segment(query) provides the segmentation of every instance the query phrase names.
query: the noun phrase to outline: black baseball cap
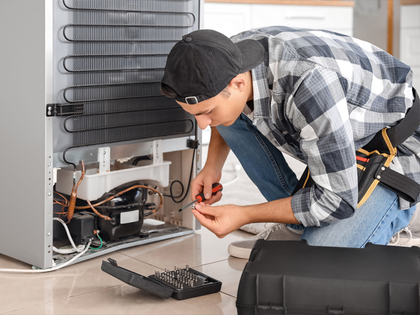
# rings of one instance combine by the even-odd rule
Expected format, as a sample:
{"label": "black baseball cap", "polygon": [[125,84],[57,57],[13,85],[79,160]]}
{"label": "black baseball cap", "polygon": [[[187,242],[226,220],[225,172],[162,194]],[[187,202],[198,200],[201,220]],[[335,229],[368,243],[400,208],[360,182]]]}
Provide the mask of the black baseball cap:
{"label": "black baseball cap", "polygon": [[161,83],[170,87],[181,97],[175,97],[176,100],[183,103],[194,104],[212,98],[221,92],[237,74],[246,72],[258,66],[264,60],[265,48],[257,41],[252,39],[248,39],[234,43],[226,36],[214,30],[197,30],[186,35],[173,47],[169,54]]}

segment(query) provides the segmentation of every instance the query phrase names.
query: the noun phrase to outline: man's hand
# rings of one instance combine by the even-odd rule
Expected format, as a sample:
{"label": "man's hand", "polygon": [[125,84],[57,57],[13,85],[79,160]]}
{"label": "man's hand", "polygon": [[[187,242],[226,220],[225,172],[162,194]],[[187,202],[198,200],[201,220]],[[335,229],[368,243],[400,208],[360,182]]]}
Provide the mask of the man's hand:
{"label": "man's hand", "polygon": [[199,194],[199,193],[203,193],[206,200],[206,204],[212,204],[219,201],[222,197],[222,193],[218,193],[212,196],[212,187],[213,183],[219,182],[221,178],[221,172],[216,169],[206,166],[202,170],[191,183],[191,200],[195,200],[195,196]]}
{"label": "man's hand", "polygon": [[191,185],[191,200],[195,200],[195,196],[200,193],[204,194],[207,204],[212,204],[220,200],[221,195],[212,196],[212,184],[220,182],[222,174],[222,169],[225,161],[230,151],[230,149],[215,127],[211,127],[211,136],[206,163],[204,167],[192,182]]}
{"label": "man's hand", "polygon": [[[228,234],[238,229],[245,224],[249,223],[247,214],[244,207],[239,206],[235,205],[213,206],[207,205],[202,202],[200,203],[196,203],[195,207],[192,211],[194,215],[202,225],[214,233],[217,237],[222,238]],[[218,192],[216,196],[219,194]]]}
{"label": "man's hand", "polygon": [[[246,224],[250,223],[265,222],[301,224],[296,219],[292,210],[291,203],[292,196],[281,199],[255,205],[241,206],[233,205],[215,206],[211,206],[202,202],[200,203],[196,203],[195,207],[192,211],[194,215],[202,225],[214,233],[217,237],[222,238]],[[217,196],[220,192],[215,195]]]}

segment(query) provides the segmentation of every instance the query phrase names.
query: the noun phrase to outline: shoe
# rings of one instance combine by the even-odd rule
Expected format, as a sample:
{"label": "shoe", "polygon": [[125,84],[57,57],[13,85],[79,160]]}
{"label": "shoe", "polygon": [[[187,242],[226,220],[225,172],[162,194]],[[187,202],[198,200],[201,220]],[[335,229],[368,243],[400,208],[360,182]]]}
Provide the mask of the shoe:
{"label": "shoe", "polygon": [[271,240],[300,240],[303,230],[297,230],[290,227],[285,224],[281,223],[280,224],[276,224],[270,227],[258,234],[248,239],[239,241],[232,242],[228,247],[228,251],[230,255],[237,258],[248,259],[250,255],[251,251],[255,244],[258,239]]}
{"label": "shoe", "polygon": [[398,232],[393,236],[388,244],[388,245],[393,246],[400,246],[407,247],[416,246],[420,247],[420,238],[416,237],[413,236],[412,230],[411,226],[407,226],[407,227]]}
{"label": "shoe", "polygon": [[239,228],[239,230],[247,232],[251,234],[256,235],[260,233],[268,228],[277,224],[278,223],[249,223],[251,224],[247,224]]}

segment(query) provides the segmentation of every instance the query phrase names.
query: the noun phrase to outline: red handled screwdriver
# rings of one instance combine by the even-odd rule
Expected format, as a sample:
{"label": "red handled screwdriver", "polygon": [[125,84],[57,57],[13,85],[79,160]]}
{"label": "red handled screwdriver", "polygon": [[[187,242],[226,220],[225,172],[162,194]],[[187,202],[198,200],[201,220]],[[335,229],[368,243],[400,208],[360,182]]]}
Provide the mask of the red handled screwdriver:
{"label": "red handled screwdriver", "polygon": [[[193,201],[177,211],[180,212],[184,209],[188,207],[197,202],[201,202],[205,200],[204,194],[202,193],[196,195],[196,200]],[[212,186],[212,195],[215,195],[218,191],[222,191],[223,189],[223,188],[222,184],[218,183],[214,183]]]}

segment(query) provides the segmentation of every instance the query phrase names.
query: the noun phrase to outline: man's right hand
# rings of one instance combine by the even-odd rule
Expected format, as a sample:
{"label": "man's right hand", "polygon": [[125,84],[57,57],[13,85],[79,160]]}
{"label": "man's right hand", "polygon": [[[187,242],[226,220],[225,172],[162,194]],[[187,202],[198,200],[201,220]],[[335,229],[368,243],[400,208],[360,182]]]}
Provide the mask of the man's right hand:
{"label": "man's right hand", "polygon": [[205,165],[201,171],[191,183],[191,201],[195,200],[197,194],[202,193],[205,195],[206,203],[210,205],[220,200],[222,196],[221,191],[214,195],[212,195],[212,184],[220,182],[222,175],[222,169],[226,159],[230,151],[230,149],[215,127],[211,127],[211,137],[208,150],[208,153]]}
{"label": "man's right hand", "polygon": [[202,170],[191,183],[191,200],[196,200],[195,196],[200,193],[204,194],[206,200],[206,204],[210,205],[219,201],[222,197],[222,193],[218,192],[214,195],[212,195],[212,187],[213,183],[216,183],[220,181],[222,175],[220,170],[217,170],[206,165]]}

